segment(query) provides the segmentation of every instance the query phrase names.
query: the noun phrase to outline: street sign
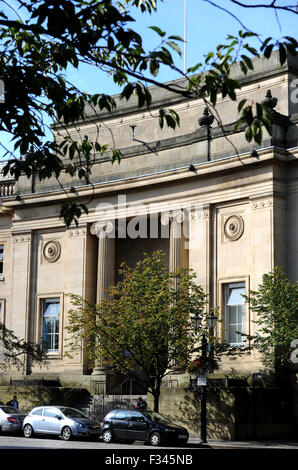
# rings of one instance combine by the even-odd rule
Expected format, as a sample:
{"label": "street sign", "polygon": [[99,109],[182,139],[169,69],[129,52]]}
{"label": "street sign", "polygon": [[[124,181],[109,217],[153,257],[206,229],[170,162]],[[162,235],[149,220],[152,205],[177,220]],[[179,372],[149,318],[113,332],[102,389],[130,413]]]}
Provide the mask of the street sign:
{"label": "street sign", "polygon": [[197,386],[206,386],[207,384],[207,377],[205,376],[197,376]]}

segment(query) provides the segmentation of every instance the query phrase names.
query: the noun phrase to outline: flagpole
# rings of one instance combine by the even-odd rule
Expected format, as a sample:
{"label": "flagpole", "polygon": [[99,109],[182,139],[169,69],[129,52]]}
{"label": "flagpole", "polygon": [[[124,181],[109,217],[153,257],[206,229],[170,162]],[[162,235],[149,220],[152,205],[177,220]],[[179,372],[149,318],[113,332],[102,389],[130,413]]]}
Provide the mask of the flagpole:
{"label": "flagpole", "polygon": [[186,54],[187,50],[186,46],[187,38],[187,0],[184,0],[184,74],[186,74]]}

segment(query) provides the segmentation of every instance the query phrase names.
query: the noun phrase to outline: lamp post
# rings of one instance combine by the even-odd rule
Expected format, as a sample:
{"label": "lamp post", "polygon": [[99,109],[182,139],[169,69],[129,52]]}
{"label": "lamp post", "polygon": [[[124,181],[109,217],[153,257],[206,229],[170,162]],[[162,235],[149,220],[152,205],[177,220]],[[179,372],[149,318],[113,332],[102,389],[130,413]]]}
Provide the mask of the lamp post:
{"label": "lamp post", "polygon": [[205,107],[202,117],[198,120],[199,125],[202,127],[202,126],[206,127],[207,131],[207,160],[210,161],[211,157],[210,147],[211,145],[211,126],[214,120],[214,116],[210,114],[208,109],[209,108]]}
{"label": "lamp post", "polygon": [[[201,385],[201,412],[200,435],[201,443],[207,443],[207,380],[205,385]],[[208,347],[208,342],[205,333],[203,333],[202,338],[202,346],[201,344],[202,355],[201,356],[203,365],[206,364],[207,354],[207,349],[210,357],[214,357],[213,356],[212,346]],[[206,318],[208,325],[209,332],[209,336],[213,337],[215,328],[216,328],[217,316],[216,317],[212,311]],[[195,331],[198,331],[201,325],[202,321],[202,317],[196,312],[194,316],[191,318],[193,327]]]}

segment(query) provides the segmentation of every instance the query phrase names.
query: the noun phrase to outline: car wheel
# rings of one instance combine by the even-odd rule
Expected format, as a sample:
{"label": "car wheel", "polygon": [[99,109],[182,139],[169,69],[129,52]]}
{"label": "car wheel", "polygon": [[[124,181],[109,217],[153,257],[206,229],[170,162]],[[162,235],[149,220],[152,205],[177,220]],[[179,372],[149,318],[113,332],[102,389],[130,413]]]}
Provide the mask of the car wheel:
{"label": "car wheel", "polygon": [[69,426],[65,426],[62,430],[61,437],[62,435],[63,440],[67,441],[71,440],[72,436],[72,432]]}
{"label": "car wheel", "polygon": [[32,437],[34,432],[33,433],[33,429],[31,425],[29,424],[27,424],[24,426],[23,433],[26,438],[30,438]]}
{"label": "car wheel", "polygon": [[160,445],[161,439],[161,437],[159,433],[157,432],[153,432],[150,436],[149,441],[151,445],[156,446]]}
{"label": "car wheel", "polygon": [[103,430],[102,437],[102,441],[105,443],[111,443],[113,439],[112,431],[110,430],[105,430],[104,432]]}

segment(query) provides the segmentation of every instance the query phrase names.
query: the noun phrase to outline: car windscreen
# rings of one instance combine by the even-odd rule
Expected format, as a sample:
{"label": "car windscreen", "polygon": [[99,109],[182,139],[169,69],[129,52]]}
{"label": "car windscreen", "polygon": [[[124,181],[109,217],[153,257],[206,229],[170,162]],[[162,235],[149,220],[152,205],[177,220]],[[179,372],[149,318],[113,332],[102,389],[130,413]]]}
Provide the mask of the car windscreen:
{"label": "car windscreen", "polygon": [[145,411],[141,413],[152,421],[161,424],[170,424],[170,421],[165,417],[156,412]]}
{"label": "car windscreen", "polygon": [[67,417],[72,418],[88,418],[88,416],[78,410],[71,408],[61,408],[61,412]]}
{"label": "car windscreen", "polygon": [[25,414],[25,412],[23,410],[17,409],[13,407],[9,406],[0,406],[1,409],[7,414]]}

